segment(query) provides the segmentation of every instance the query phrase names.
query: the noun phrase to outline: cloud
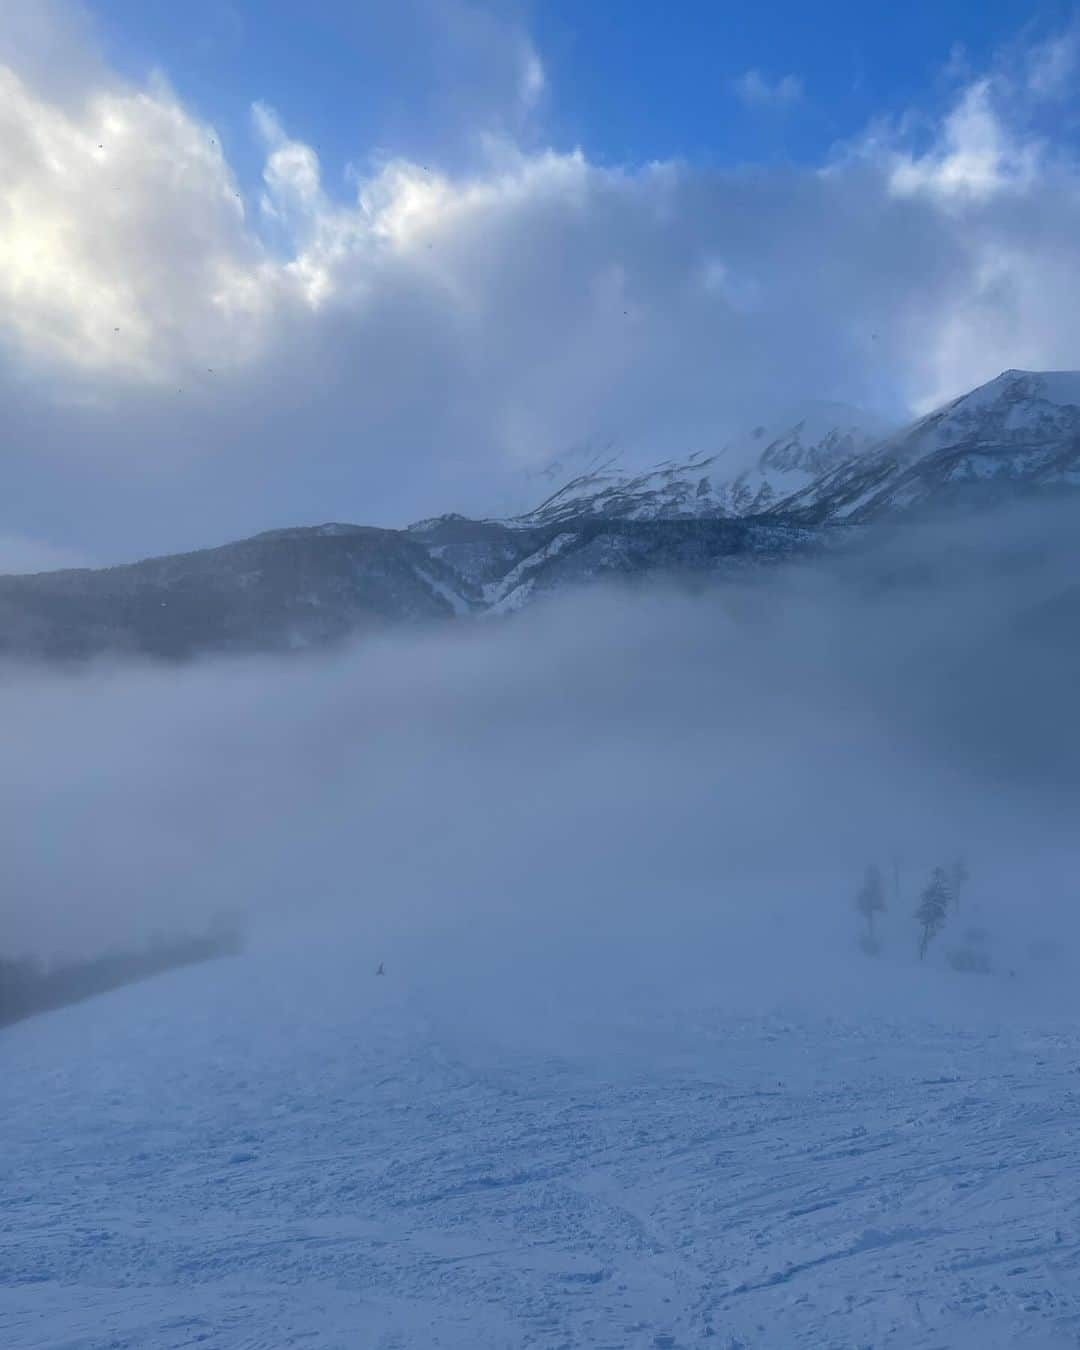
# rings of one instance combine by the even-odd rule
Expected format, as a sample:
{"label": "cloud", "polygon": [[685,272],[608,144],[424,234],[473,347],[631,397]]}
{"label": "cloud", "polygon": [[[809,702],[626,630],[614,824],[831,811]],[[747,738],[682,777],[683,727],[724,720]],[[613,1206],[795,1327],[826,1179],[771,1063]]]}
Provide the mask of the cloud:
{"label": "cloud", "polygon": [[734,83],[734,92],[747,106],[758,107],[785,108],[802,100],[804,92],[802,79],[790,74],[771,80],[758,69],[752,68],[743,73]]}
{"label": "cloud", "polygon": [[90,86],[113,79],[100,50],[92,17],[80,0],[6,0],[0,15],[0,66],[15,69],[49,101],[75,106]]}
{"label": "cloud", "polygon": [[[178,670],[107,663],[85,672],[0,669],[8,729],[0,788],[0,840],[7,884],[0,952],[86,952],[205,922],[220,907],[252,912],[257,940],[266,921],[291,915],[302,935],[322,925],[411,981],[448,966],[461,986],[494,976],[550,992],[552,975],[605,997],[645,979],[684,993],[692,976],[710,1001],[731,996],[766,1006],[804,996],[825,1011],[844,985],[876,986],[914,964],[914,891],[933,865],[963,852],[975,877],[964,921],[991,927],[996,960],[1023,967],[1025,944],[1040,938],[1076,943],[1074,822],[1080,785],[1080,729],[1073,714],[1080,650],[1075,628],[1038,611],[1072,582],[1079,555],[1072,513],[1038,518],[1038,552],[1030,519],[902,534],[875,552],[690,595],[673,588],[591,589],[533,609],[523,621],[398,631],[331,658],[202,662]],[[855,947],[854,889],[868,860],[901,861],[906,898],[884,918],[885,956],[870,972]],[[1001,986],[990,982],[959,995],[994,1000]],[[1074,1007],[1077,994],[1063,969],[1062,988]]]}
{"label": "cloud", "polygon": [[1027,88],[1035,97],[1054,100],[1068,96],[1076,72],[1078,53],[1080,49],[1080,33],[1073,28],[1052,38],[1036,44],[1025,53],[1025,72]]}
{"label": "cloud", "polygon": [[520,92],[519,96],[522,106],[528,111],[535,109],[545,93],[547,83],[543,64],[538,55],[531,47],[526,47],[522,53],[521,61]]}
{"label": "cloud", "polygon": [[8,334],[24,354],[61,371],[112,374],[120,378],[169,383],[192,362],[235,360],[250,352],[264,287],[259,282],[259,243],[245,230],[242,207],[213,129],[194,120],[166,89],[99,88],[71,108],[46,99],[9,68],[0,69],[0,164],[4,209],[0,217],[0,301]]}
{"label": "cloud", "polygon": [[968,87],[945,119],[935,145],[921,156],[900,151],[896,156],[890,180],[892,190],[899,195],[932,194],[945,204],[985,201],[1005,191],[1025,192],[1038,182],[1040,171],[1040,144],[1014,135],[994,108],[992,81],[983,79]]}
{"label": "cloud", "polygon": [[[391,69],[399,69],[409,85],[385,100],[386,107],[374,109],[376,145],[428,164],[433,160],[459,168],[474,164],[484,139],[493,136],[535,146],[547,89],[547,72],[529,30],[529,0],[400,0],[395,5],[338,7],[328,24],[342,39]],[[370,147],[357,146],[357,156],[363,158]]]}
{"label": "cloud", "polygon": [[544,68],[523,30],[468,6],[452,6],[430,21],[453,24],[453,50],[498,66],[503,113],[475,110],[476,141],[468,164],[385,152],[358,159],[345,185],[329,180],[318,155],[264,101],[254,104],[252,130],[266,157],[255,199],[242,192],[222,135],[160,80],[133,85],[89,57],[67,83],[33,64],[0,70],[0,394],[5,403],[7,483],[0,528],[108,559],[215,542],[272,525],[345,518],[392,524],[449,509],[488,512],[521,501],[526,474],[577,445],[612,444],[633,460],[722,447],[746,427],[805,397],[872,405],[893,416],[931,405],[1007,368],[1080,365],[1080,174],[1040,121],[1052,87],[1060,116],[1065,56],[1019,57],[963,84],[940,117],[884,121],[816,166],[727,172],[677,162],[613,167],[596,164],[584,150],[545,147],[522,122],[522,105],[546,102]]}

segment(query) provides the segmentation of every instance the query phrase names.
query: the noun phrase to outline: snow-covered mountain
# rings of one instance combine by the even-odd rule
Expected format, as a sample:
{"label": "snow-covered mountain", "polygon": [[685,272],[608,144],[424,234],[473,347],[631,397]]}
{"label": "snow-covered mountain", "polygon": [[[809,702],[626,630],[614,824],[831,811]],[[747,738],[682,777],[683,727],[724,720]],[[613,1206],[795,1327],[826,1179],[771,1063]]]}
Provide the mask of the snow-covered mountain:
{"label": "snow-covered mountain", "polygon": [[1033,372],[1010,370],[893,434],[883,435],[871,420],[842,405],[822,404],[775,437],[760,427],[753,433],[763,444],[751,464],[733,476],[724,474],[726,464],[746,460],[746,449],[694,455],[628,474],[617,459],[601,462],[572,478],[536,508],[506,523],[523,528],[600,519],[632,521],[764,516],[820,525],[829,522],[862,522],[911,510],[986,503],[1029,493],[1080,488],[1080,372]]}
{"label": "snow-covered mountain", "polygon": [[[507,522],[519,526],[542,526],[590,517],[632,520],[682,519],[706,517],[739,517],[763,513],[833,468],[863,454],[885,434],[886,425],[876,417],[841,403],[817,402],[803,406],[772,428],[758,424],[742,439],[713,453],[701,452],[634,470],[619,454],[593,455],[536,507],[513,517]],[[574,461],[559,460],[543,474],[549,480]]]}
{"label": "snow-covered mountain", "polygon": [[817,405],[777,436],[762,427],[751,433],[756,455],[738,474],[724,475],[727,450],[628,473],[616,461],[591,464],[532,510],[509,518],[476,520],[452,513],[394,531],[339,524],[280,530],[214,549],[101,570],[74,570],[0,578],[0,653],[20,657],[84,657],[111,650],[180,658],[213,651],[269,651],[331,644],[388,623],[507,613],[560,589],[598,580],[666,573],[713,578],[849,544],[852,525],[1048,494],[1058,496],[1080,489],[1080,372],[1009,372],[882,440],[838,405]]}
{"label": "snow-covered mountain", "polygon": [[1033,372],[1010,370],[884,440],[868,454],[851,457],[775,505],[772,513],[814,524],[843,521],[861,522],[914,510],[989,503],[1017,496],[1080,488],[1080,372]]}

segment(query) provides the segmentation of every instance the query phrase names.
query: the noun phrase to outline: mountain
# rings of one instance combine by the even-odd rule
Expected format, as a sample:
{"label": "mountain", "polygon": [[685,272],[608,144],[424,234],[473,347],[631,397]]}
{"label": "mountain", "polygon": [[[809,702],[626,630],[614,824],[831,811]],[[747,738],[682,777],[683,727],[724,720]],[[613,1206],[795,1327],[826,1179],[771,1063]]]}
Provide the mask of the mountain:
{"label": "mountain", "polygon": [[473,521],[456,515],[413,525],[409,533],[458,576],[462,592],[468,587],[478,610],[495,614],[508,613],[547,593],[569,586],[602,579],[664,573],[707,575],[726,569],[764,563],[819,550],[829,542],[825,532],[786,520],[744,520],[719,517],[631,518],[588,514],[542,525],[519,526],[513,523]]}
{"label": "mountain", "polygon": [[109,653],[181,660],[209,653],[280,652],[331,645],[399,623],[419,623],[515,610],[545,592],[595,579],[666,572],[713,573],[719,566],[766,562],[819,547],[821,532],[784,522],[584,520],[575,528],[522,529],[450,516],[401,531],[337,524],[274,531],[218,548],[145,560],[108,569],[83,569],[0,577],[0,655],[15,659],[78,660]]}
{"label": "mountain", "polygon": [[[802,406],[775,431],[756,425],[743,443],[713,454],[698,454],[635,471],[628,470],[621,456],[590,453],[556,460],[538,475],[551,482],[577,460],[578,470],[537,507],[503,519],[475,521],[455,514],[413,524],[410,534],[455,571],[483,610],[499,614],[512,611],[545,593],[584,581],[662,571],[699,573],[777,559],[818,549],[826,542],[819,531],[779,519],[750,521],[839,463],[859,457],[877,441],[878,420],[844,404],[817,402]],[[732,474],[722,472],[728,463],[747,466]]]}
{"label": "mountain", "polygon": [[109,568],[0,577],[0,654],[21,658],[82,658],[112,651],[179,659],[207,652],[279,651],[326,645],[393,623],[508,613],[558,589],[606,578],[633,579],[661,573],[709,578],[844,547],[865,537],[865,525],[950,509],[1075,492],[1080,486],[1080,373],[1011,371],[876,443],[864,427],[837,419],[842,409],[824,404],[775,437],[761,427],[756,461],[733,477],[723,477],[721,455],[693,456],[629,475],[607,461],[577,475],[533,509],[506,519],[473,520],[453,513],[395,530],[340,524],[277,530],[222,547]]}
{"label": "mountain", "polygon": [[589,517],[640,520],[734,517],[763,513],[836,466],[862,455],[881,438],[885,425],[872,416],[842,404],[820,402],[808,404],[780,424],[779,431],[758,424],[742,442],[713,453],[697,453],[680,460],[669,460],[635,471],[628,469],[621,456],[595,456],[537,507],[511,518],[510,523],[522,527],[541,526]]}
{"label": "mountain", "polygon": [[319,527],[278,530],[216,548],[97,570],[81,569],[0,578],[0,653],[15,657],[82,658],[105,652],[125,652],[179,659],[206,652],[286,650],[330,643],[389,623],[449,618],[471,608],[455,573],[404,532],[330,523]]}
{"label": "mountain", "polygon": [[842,521],[856,523],[916,512],[993,503],[1029,495],[1070,492],[1080,487],[1080,372],[1033,372],[1010,370],[883,441],[870,453],[843,461],[798,492],[776,503],[770,514],[812,525]]}

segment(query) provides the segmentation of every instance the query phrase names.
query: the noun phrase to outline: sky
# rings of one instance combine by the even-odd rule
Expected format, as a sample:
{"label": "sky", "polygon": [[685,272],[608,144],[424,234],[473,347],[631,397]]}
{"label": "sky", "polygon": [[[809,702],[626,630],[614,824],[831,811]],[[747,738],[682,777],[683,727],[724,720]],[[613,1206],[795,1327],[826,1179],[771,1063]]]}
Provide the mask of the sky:
{"label": "sky", "polygon": [[1004,1],[901,6],[688,3],[676,6],[416,0],[390,4],[224,0],[8,0],[0,14],[0,395],[4,489],[0,497],[0,570],[98,564],[216,543],[277,526],[338,519],[396,526],[443,510],[489,513],[518,502],[531,473],[572,450],[611,446],[633,463],[732,446],[755,421],[779,422],[808,399],[839,400],[901,422],[1008,369],[1080,367],[1080,165],[1076,162],[1078,29],[1071,6]]}
{"label": "sky", "polygon": [[[532,60],[542,76],[543,113],[528,141],[568,151],[581,146],[593,163],[632,165],[682,158],[713,166],[789,161],[816,164],[836,141],[856,134],[881,114],[948,96],[945,69],[984,66],[1005,45],[1050,37],[1068,23],[1074,7],[1056,0],[1040,6],[1019,0],[872,7],[846,0],[815,8],[799,3],[687,0],[677,6],[555,0],[532,4],[410,0],[405,5],[318,0],[299,11],[285,0],[254,4],[202,0],[180,7],[158,0],[104,0],[95,10],[110,62],[134,79],[163,66],[177,90],[219,125],[244,131],[252,89],[274,90],[272,101],[295,135],[316,147],[330,177],[376,146],[444,163],[475,130],[478,117],[509,118],[522,65]],[[257,179],[262,165],[254,158],[246,166]]]}

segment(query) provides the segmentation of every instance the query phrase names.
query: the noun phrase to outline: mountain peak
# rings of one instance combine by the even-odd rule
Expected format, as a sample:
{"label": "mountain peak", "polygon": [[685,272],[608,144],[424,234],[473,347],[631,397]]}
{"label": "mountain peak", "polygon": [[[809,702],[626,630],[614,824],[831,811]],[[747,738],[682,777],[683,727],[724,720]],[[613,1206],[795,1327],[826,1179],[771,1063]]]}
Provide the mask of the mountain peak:
{"label": "mountain peak", "polygon": [[1001,400],[1012,402],[1041,402],[1065,407],[1080,406],[1080,371],[1069,370],[1035,371],[1010,368],[991,380],[955,400],[939,411],[944,412],[962,405],[966,407],[981,406]]}
{"label": "mountain peak", "polygon": [[850,459],[775,507],[775,514],[815,521],[866,521],[880,516],[954,505],[974,505],[1024,494],[1075,491],[1080,485],[1080,371],[1028,371],[1011,369],[941,407],[879,444],[870,455]]}

